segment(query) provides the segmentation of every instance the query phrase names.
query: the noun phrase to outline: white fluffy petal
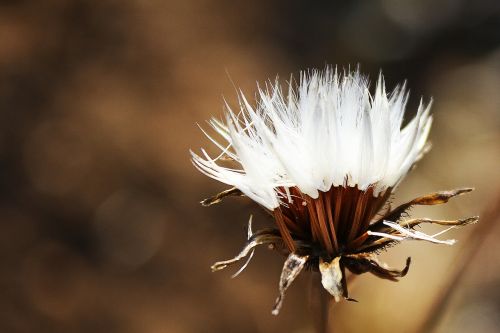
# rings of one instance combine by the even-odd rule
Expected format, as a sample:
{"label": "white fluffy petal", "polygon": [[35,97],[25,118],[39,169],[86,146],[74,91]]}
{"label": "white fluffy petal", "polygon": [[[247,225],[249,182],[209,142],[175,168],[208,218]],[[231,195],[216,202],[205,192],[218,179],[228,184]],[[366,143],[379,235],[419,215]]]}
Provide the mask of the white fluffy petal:
{"label": "white fluffy petal", "polygon": [[[194,165],[208,176],[239,189],[249,197],[270,210],[274,209],[284,200],[289,200],[279,188],[296,186],[304,193],[316,199],[319,191],[327,191],[333,186],[347,185],[356,186],[363,190],[373,186],[375,196],[389,187],[395,187],[421,155],[424,149],[432,121],[429,111],[431,107],[421,104],[415,117],[402,129],[402,123],[408,95],[404,85],[395,89],[390,95],[386,93],[383,77],[379,77],[374,95],[370,95],[368,80],[357,71],[341,75],[329,68],[323,71],[302,72],[297,88],[292,80],[288,85],[286,97],[278,81],[266,84],[265,89],[258,87],[258,99],[256,105],[252,106],[241,92],[239,109],[237,114],[227,106],[226,123],[213,119],[209,122],[222,139],[209,138],[222,152],[212,159],[204,150],[202,156],[192,153]],[[239,165],[236,169],[221,166],[220,158],[224,156],[229,157]]]}

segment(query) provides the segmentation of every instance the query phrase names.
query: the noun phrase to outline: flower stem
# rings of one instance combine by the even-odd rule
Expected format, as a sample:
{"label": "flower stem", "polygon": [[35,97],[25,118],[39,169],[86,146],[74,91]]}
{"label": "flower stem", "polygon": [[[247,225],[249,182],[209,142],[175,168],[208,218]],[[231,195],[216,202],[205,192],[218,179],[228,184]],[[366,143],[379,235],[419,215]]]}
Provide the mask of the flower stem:
{"label": "flower stem", "polygon": [[439,324],[448,307],[457,288],[466,275],[469,266],[475,262],[475,258],[484,246],[486,237],[495,233],[493,231],[500,221],[500,190],[494,199],[481,216],[481,221],[476,229],[469,237],[465,247],[459,255],[460,260],[454,261],[459,264],[454,264],[456,267],[449,279],[446,287],[442,291],[430,308],[424,320],[415,332],[422,333],[434,332]]}
{"label": "flower stem", "polygon": [[311,278],[309,298],[309,302],[315,329],[316,333],[333,333],[333,330],[330,319],[332,310],[332,301],[331,297],[322,287],[320,279],[320,274],[316,273],[312,273]]}

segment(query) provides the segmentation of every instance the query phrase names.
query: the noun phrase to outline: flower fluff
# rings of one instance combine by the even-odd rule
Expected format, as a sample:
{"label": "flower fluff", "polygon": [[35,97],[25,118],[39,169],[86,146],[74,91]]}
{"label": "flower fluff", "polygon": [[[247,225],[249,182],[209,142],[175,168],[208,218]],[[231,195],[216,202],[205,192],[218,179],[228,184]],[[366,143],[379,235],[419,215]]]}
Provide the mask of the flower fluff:
{"label": "flower fluff", "polygon": [[[226,125],[214,119],[209,123],[226,142],[220,143],[211,138],[223,152],[213,159],[206,154],[202,157],[192,154],[197,167],[210,177],[237,188],[247,196],[271,211],[289,198],[280,191],[281,187],[295,187],[312,198],[318,198],[318,191],[328,191],[331,187],[340,185],[357,186],[361,191],[373,186],[375,195],[397,185],[423,152],[432,121],[429,111],[430,105],[425,106],[421,103],[415,117],[402,129],[402,123],[408,95],[404,86],[397,88],[388,96],[385,90],[383,77],[380,76],[374,95],[370,94],[368,80],[357,72],[342,76],[328,68],[325,72],[315,71],[301,74],[299,86],[295,92],[292,81],[288,85],[288,95],[285,96],[278,81],[258,91],[260,100],[254,108],[244,96],[240,96],[240,110],[236,113],[227,105]],[[219,160],[225,156],[231,158],[239,164],[237,169],[221,166]]]}

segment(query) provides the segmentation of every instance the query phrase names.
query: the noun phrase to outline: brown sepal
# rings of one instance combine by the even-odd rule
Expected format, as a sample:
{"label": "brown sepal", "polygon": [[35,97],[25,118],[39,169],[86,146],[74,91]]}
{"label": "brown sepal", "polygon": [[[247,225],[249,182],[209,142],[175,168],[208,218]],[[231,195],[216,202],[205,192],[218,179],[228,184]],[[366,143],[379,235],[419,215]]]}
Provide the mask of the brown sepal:
{"label": "brown sepal", "polygon": [[231,259],[217,262],[212,265],[211,268],[213,272],[224,269],[229,266],[238,262],[247,256],[255,247],[259,245],[266,244],[276,246],[282,244],[282,239],[280,235],[278,230],[274,229],[266,228],[258,231],[251,236],[246,243],[244,247],[238,255]]}
{"label": "brown sepal", "polygon": [[294,253],[290,253],[284,264],[280,279],[279,286],[279,295],[276,300],[272,312],[273,315],[278,315],[282,305],[285,295],[286,291],[303,269],[309,257],[308,255],[302,256],[298,255]]}
{"label": "brown sepal", "polygon": [[408,273],[411,261],[409,256],[406,261],[406,266],[401,270],[387,268],[380,265],[376,258],[373,254],[365,253],[360,254],[348,255],[344,256],[344,261],[345,267],[349,269],[352,273],[357,274],[361,274],[369,272],[380,278],[387,279],[393,281],[397,281]]}
{"label": "brown sepal", "polygon": [[[457,226],[459,227],[477,223],[479,219],[479,215],[467,218],[455,220],[437,220],[425,218],[417,218],[399,222],[399,225],[409,228],[413,228],[421,224],[435,224],[445,226]],[[361,252],[365,252],[369,253],[381,250],[392,244],[396,243],[399,241],[389,238],[382,238],[374,236],[368,236],[366,233],[359,237],[359,241],[364,241],[364,243],[358,246],[357,250]],[[393,234],[397,234],[397,230],[392,230],[384,225],[380,226],[382,227],[373,226],[369,229],[372,231],[386,231]]]}
{"label": "brown sepal", "polygon": [[319,264],[319,270],[321,274],[321,282],[323,286],[328,293],[333,296],[336,302],[339,302],[343,298],[349,301],[357,302],[356,300],[349,297],[346,278],[344,261],[344,257],[337,256],[331,262],[324,261],[321,257]]}
{"label": "brown sepal", "polygon": [[401,205],[392,210],[388,213],[383,216],[375,222],[371,224],[370,229],[373,231],[375,231],[377,227],[383,227],[383,220],[396,222],[400,220],[403,214],[410,208],[415,205],[434,205],[446,203],[450,199],[456,196],[471,192],[474,188],[462,188],[448,191],[444,191],[438,192],[433,193],[419,197]]}
{"label": "brown sepal", "polygon": [[240,190],[235,187],[234,187],[227,190],[223,191],[212,197],[208,198],[205,199],[200,202],[202,206],[207,207],[217,203],[221,202],[222,199],[229,196],[244,196],[244,195]]}

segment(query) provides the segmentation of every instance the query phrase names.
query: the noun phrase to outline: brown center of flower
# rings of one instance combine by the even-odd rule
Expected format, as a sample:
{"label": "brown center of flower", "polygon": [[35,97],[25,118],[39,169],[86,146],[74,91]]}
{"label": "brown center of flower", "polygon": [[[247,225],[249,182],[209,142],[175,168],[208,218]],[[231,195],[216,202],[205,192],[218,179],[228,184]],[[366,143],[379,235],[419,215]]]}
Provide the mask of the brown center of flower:
{"label": "brown center of flower", "polygon": [[292,201],[281,205],[273,211],[274,216],[282,237],[287,247],[291,252],[295,251],[294,240],[302,240],[317,245],[320,250],[333,258],[345,251],[354,248],[364,240],[358,239],[366,232],[371,221],[387,200],[391,192],[390,188],[378,196],[374,196],[373,187],[363,191],[355,187],[348,187],[336,186],[325,192],[319,192],[318,198],[314,199],[304,194],[296,187],[288,188]]}

